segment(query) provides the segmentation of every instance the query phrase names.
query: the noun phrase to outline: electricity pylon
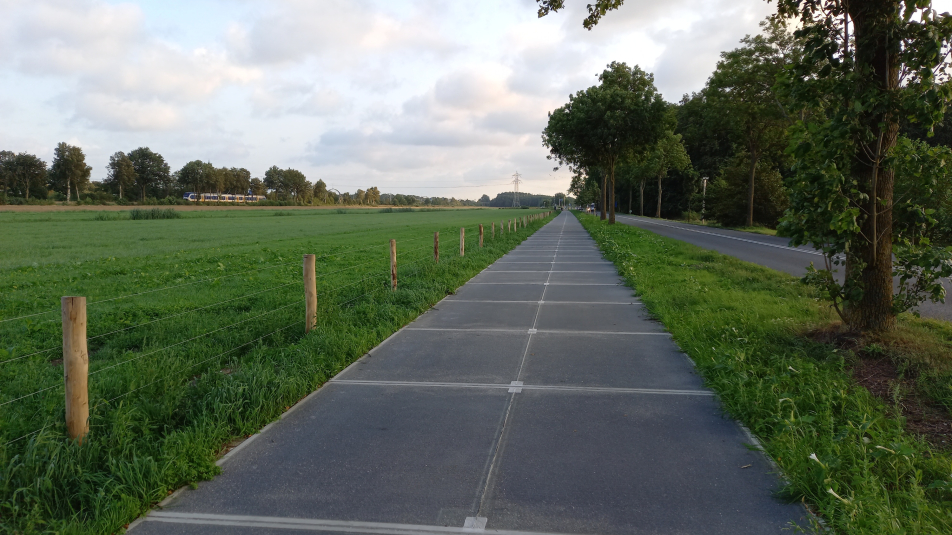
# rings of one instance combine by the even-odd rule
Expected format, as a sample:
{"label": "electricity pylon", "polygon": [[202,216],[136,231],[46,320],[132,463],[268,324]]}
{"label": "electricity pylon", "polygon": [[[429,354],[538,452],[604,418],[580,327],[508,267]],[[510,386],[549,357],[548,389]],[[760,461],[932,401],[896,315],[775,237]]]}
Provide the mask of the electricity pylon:
{"label": "electricity pylon", "polygon": [[514,185],[513,207],[520,207],[519,200],[519,185],[522,181],[521,180],[521,175],[517,172],[512,175],[513,179],[511,183]]}

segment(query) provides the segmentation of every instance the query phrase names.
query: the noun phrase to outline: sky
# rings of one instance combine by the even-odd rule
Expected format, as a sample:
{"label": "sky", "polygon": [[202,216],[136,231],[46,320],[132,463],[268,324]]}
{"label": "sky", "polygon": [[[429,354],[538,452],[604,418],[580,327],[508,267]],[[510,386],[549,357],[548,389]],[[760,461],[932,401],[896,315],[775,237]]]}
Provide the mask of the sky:
{"label": "sky", "polygon": [[512,189],[510,176],[518,170],[524,182],[519,190],[548,195],[567,190],[571,177],[566,169],[555,171],[540,140],[548,112],[566,103],[570,94],[596,84],[598,74],[613,60],[637,65],[654,74],[657,88],[670,103],[703,87],[722,51],[732,49],[776,8],[762,0],[629,0],[589,32],[582,27],[587,0],[567,0],[567,9],[539,20],[534,0],[268,0],[215,0],[111,2],[96,0],[0,0],[0,149],[34,153],[49,162],[58,141],[83,147],[95,181],[104,178],[110,154],[146,146],[163,155],[174,171],[190,160],[210,161],[217,166],[244,167],[260,178],[271,165],[301,170],[312,183],[318,179],[343,192],[374,186],[385,192],[474,199]]}

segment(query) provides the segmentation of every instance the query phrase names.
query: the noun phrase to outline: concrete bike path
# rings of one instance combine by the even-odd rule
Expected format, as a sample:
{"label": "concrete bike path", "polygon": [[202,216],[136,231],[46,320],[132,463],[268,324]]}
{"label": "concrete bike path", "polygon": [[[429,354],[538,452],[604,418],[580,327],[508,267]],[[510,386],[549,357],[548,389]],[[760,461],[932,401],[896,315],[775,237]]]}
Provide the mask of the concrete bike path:
{"label": "concrete bike path", "polygon": [[784,532],[793,523],[805,525],[805,509],[773,498],[780,481],[763,455],[746,447],[752,441],[735,422],[723,416],[717,403],[660,324],[652,321],[576,219],[564,213],[433,308],[355,363],[225,460],[222,475],[176,495],[131,528],[132,534],[278,534],[300,531],[413,535],[447,533],[763,534]]}

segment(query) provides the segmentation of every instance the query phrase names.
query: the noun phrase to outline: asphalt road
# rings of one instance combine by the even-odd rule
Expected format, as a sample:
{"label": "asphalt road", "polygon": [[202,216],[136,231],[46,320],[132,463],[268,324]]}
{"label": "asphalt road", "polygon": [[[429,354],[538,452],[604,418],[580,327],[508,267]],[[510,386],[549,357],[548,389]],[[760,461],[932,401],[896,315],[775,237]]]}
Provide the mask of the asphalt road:
{"label": "asphalt road", "polygon": [[222,475],[173,496],[131,528],[133,535],[279,534],[301,532],[419,535],[493,533],[508,535],[554,534],[733,535],[787,534],[807,525],[805,508],[776,498],[781,482],[766,456],[746,446],[755,442],[722,408],[659,322],[653,320],[571,213],[564,213],[458,290],[334,378],[275,423],[221,459]]}
{"label": "asphalt road", "polygon": [[[779,237],[702,226],[644,217],[621,215],[616,214],[616,221],[701,247],[790,274],[797,277],[803,276],[811,262],[820,268],[823,264],[823,256],[810,246],[790,247],[788,239]],[[917,309],[923,317],[952,321],[952,297],[943,303],[925,302]],[[952,296],[952,283],[945,281],[946,291]]]}

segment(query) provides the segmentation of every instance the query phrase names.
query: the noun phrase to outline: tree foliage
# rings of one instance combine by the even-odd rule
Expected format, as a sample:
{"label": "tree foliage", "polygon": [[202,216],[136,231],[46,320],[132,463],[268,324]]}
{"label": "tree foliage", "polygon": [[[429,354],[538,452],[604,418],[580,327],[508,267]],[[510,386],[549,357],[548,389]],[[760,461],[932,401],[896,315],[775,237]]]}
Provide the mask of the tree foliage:
{"label": "tree foliage", "polygon": [[146,147],[140,147],[127,154],[133,165],[135,173],[135,184],[140,192],[140,200],[144,200],[148,197],[157,198],[163,198],[169,196],[173,190],[173,184],[169,166],[161,155]]}
{"label": "tree foliage", "polygon": [[[937,299],[945,296],[938,278],[952,273],[952,252],[916,239],[894,219],[896,172],[906,155],[897,150],[900,117],[928,129],[941,120],[952,93],[948,78],[948,52],[952,31],[952,17],[932,11],[928,2],[887,0],[848,3],[835,0],[779,0],[778,14],[799,19],[796,35],[804,40],[804,57],[795,63],[782,87],[803,114],[792,130],[795,176],[790,180],[791,206],[782,226],[795,244],[812,243],[823,251],[826,261],[821,270],[813,270],[808,278],[828,292],[845,322],[859,331],[883,331],[895,327],[895,315],[926,297]],[[832,272],[841,266],[845,269],[845,281],[839,284]],[[928,226],[926,208],[906,205],[905,210],[919,211]],[[893,291],[893,275],[902,281],[900,292]]]}
{"label": "tree foliage", "polygon": [[[755,198],[757,171],[761,166],[761,160],[773,156],[779,160],[787,143],[786,129],[792,120],[774,89],[776,80],[799,55],[799,48],[793,36],[777,20],[768,20],[761,23],[764,34],[746,37],[740,41],[743,46],[721,54],[721,58],[704,91],[706,97],[717,110],[723,124],[734,132],[748,158],[748,181],[746,226],[754,225]],[[775,161],[768,168],[768,172],[772,171],[780,162]]]}
{"label": "tree foliage", "polygon": [[67,202],[71,199],[71,193],[74,189],[79,200],[80,190],[85,190],[89,183],[89,179],[92,169],[85,161],[85,155],[80,147],[70,145],[61,141],[54,150],[54,158],[49,173],[49,181],[51,189],[65,195]]}
{"label": "tree foliage", "polygon": [[576,171],[599,167],[605,172],[602,188],[602,218],[606,219],[606,207],[610,222],[614,222],[614,206],[615,168],[620,160],[650,147],[661,137],[664,131],[667,107],[655,88],[652,75],[644,72],[638,66],[630,67],[623,63],[613,62],[599,76],[600,84],[571,95],[567,104],[549,113],[549,121],[542,134],[543,143],[550,151],[550,157]]}
{"label": "tree foliage", "polygon": [[124,152],[120,151],[112,155],[107,166],[107,176],[104,185],[116,193],[120,199],[125,199],[125,191],[134,186],[136,182],[136,175],[134,165],[127,155]]}
{"label": "tree foliage", "polygon": [[31,197],[45,199],[47,196],[47,165],[43,160],[34,155],[23,152],[15,155],[8,151],[4,151],[1,166],[11,194],[16,197],[22,197],[29,201]]}

